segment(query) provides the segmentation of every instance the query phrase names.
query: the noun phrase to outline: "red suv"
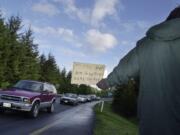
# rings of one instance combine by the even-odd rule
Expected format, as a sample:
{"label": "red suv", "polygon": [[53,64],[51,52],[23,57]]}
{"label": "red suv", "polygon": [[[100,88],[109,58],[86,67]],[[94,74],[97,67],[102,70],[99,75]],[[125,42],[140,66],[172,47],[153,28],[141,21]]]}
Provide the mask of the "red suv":
{"label": "red suv", "polygon": [[7,89],[0,91],[0,112],[3,112],[8,109],[9,110],[16,110],[28,112],[30,116],[34,118],[38,116],[39,110],[39,109],[43,108],[47,108],[47,111],[50,113],[54,112],[54,104],[56,99],[56,95],[57,93],[56,89],[53,84],[41,82],[28,80],[21,80],[13,87],[9,89]]}

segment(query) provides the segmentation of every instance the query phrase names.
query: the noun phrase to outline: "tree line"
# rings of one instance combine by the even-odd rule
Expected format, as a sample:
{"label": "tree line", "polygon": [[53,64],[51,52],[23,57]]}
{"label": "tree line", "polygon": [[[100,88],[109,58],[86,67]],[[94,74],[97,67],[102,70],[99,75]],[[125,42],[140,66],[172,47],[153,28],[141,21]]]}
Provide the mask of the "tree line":
{"label": "tree line", "polygon": [[0,88],[5,88],[10,87],[20,80],[36,80],[51,83],[55,85],[59,93],[66,93],[68,92],[80,94],[101,94],[96,89],[86,85],[79,85],[71,84],[71,75],[72,75],[71,71],[67,72],[65,68],[61,70],[58,66],[56,62],[55,58],[50,52],[47,56],[44,54],[40,54],[38,48],[38,44],[34,43],[33,31],[29,28],[22,32],[22,19],[17,16],[12,16],[6,21],[0,14]]}

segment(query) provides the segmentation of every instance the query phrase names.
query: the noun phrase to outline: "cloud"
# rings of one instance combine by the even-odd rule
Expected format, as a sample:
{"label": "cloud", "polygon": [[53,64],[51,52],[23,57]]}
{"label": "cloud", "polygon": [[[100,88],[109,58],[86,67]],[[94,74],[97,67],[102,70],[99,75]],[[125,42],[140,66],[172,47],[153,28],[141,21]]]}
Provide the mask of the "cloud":
{"label": "cloud", "polygon": [[38,12],[49,16],[53,16],[59,13],[59,10],[52,4],[45,2],[47,3],[39,3],[35,4],[32,6],[32,10],[35,12]]}
{"label": "cloud", "polygon": [[121,10],[124,7],[120,0],[96,0],[93,6],[93,8],[87,8],[77,7],[75,3],[75,0],[54,0],[54,2],[61,4],[63,4],[64,8],[64,12],[69,16],[73,18],[78,19],[82,22],[88,24],[92,25],[93,26],[100,26],[100,24],[104,24],[101,22],[108,16],[116,15],[117,17],[117,8],[118,6]]}
{"label": "cloud", "polygon": [[127,46],[132,46],[136,45],[136,43],[132,41],[123,40],[119,43],[122,45],[126,45],[124,46],[129,45]]}
{"label": "cloud", "polygon": [[151,25],[151,23],[146,21],[142,21],[140,20],[138,21],[130,22],[120,23],[120,27],[121,27],[127,32],[132,32],[138,29],[139,30],[144,30],[148,29]]}
{"label": "cloud", "polygon": [[110,16],[111,15],[116,14],[116,7],[118,4],[118,0],[97,0],[95,3],[94,8],[92,12],[92,18],[91,23],[94,25],[96,25],[103,20],[106,16]]}
{"label": "cloud", "polygon": [[144,29],[146,29],[150,27],[151,25],[151,23],[146,21],[137,21],[136,24],[139,28]]}
{"label": "cloud", "polygon": [[74,37],[74,33],[73,30],[64,28],[59,28],[58,27],[57,32],[60,36],[63,36],[66,40],[70,39]]}
{"label": "cloud", "polygon": [[8,16],[7,15],[7,10],[5,8],[1,8],[0,10],[0,14],[4,17]]}
{"label": "cloud", "polygon": [[74,15],[82,21],[85,22],[87,22],[89,19],[90,12],[89,9],[83,9],[77,8],[73,0],[66,0],[66,4],[67,8],[66,7],[65,12],[71,16]]}
{"label": "cloud", "polygon": [[61,4],[63,4],[64,8],[64,12],[69,16],[73,18],[77,18],[81,20],[82,22],[87,23],[88,23],[90,16],[90,9],[88,8],[79,8],[75,5],[75,1],[73,0],[55,0],[53,1]]}
{"label": "cloud", "polygon": [[24,19],[23,23],[22,21],[23,25],[23,26],[28,27],[32,24],[32,21],[28,19]]}
{"label": "cloud", "polygon": [[38,35],[42,36],[46,36],[42,38],[44,38],[48,36],[49,37],[55,37],[56,39],[60,39],[72,44],[74,46],[78,48],[82,47],[83,46],[81,42],[83,40],[76,35],[75,34],[73,30],[68,28],[58,27],[57,28],[49,26],[43,27],[31,26],[32,30],[36,33],[38,33]]}
{"label": "cloud", "polygon": [[75,37],[73,30],[71,29],[61,27],[57,28],[51,27],[50,26],[44,27],[40,27],[32,26],[33,31],[36,33],[43,34],[41,35],[46,35],[56,37],[60,38],[58,37],[65,39],[63,40],[69,41],[73,40]]}
{"label": "cloud", "polygon": [[107,50],[112,48],[116,46],[118,41],[117,40],[114,36],[108,33],[103,33],[99,31],[94,29],[89,29],[91,30],[88,30],[85,36],[85,39],[88,44],[88,45],[90,48],[91,49],[96,52],[106,52]]}
{"label": "cloud", "polygon": [[127,32],[131,32],[135,30],[135,28],[136,28],[134,23],[126,22],[127,23],[123,23],[119,24],[122,26],[120,27],[124,27],[122,28]]}
{"label": "cloud", "polygon": [[48,50],[49,52],[50,48],[52,48],[50,44],[49,44],[44,40],[35,38],[34,41],[35,44],[38,44],[38,46],[40,49],[41,51],[41,49],[46,50]]}
{"label": "cloud", "polygon": [[66,48],[61,48],[60,50],[62,53],[63,54],[66,56],[75,57],[85,57],[87,56],[83,53],[78,51],[79,52]]}
{"label": "cloud", "polygon": [[49,26],[45,27],[40,27],[32,26],[33,31],[37,33],[40,33],[44,35],[49,35],[47,34],[52,35],[56,35],[56,31],[57,32],[55,28]]}

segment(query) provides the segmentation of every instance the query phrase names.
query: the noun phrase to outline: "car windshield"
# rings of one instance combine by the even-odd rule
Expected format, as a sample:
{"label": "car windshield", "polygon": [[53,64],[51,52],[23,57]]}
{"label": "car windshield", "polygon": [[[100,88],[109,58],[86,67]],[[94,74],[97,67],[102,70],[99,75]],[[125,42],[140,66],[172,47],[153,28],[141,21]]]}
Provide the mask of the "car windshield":
{"label": "car windshield", "polygon": [[68,93],[64,95],[67,97],[76,98],[77,98],[77,95],[75,94],[70,94]]}
{"label": "car windshield", "polygon": [[16,84],[15,84],[13,88],[16,88],[22,90],[33,91],[37,92],[41,91],[42,87],[42,83],[35,82],[29,81],[20,81]]}

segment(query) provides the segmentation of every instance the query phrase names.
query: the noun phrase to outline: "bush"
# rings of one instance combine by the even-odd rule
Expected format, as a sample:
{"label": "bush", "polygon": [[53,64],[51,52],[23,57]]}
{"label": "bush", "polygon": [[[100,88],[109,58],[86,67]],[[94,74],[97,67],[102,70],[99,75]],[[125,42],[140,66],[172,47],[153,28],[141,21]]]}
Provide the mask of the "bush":
{"label": "bush", "polygon": [[127,84],[119,86],[117,88],[114,92],[114,93],[113,97],[114,95],[112,106],[113,110],[119,114],[124,116],[127,117],[133,117],[137,115],[137,102],[138,90],[138,86],[135,82],[131,80]]}
{"label": "bush", "polygon": [[0,88],[6,88],[10,86],[10,83],[8,82],[2,82],[0,86]]}

